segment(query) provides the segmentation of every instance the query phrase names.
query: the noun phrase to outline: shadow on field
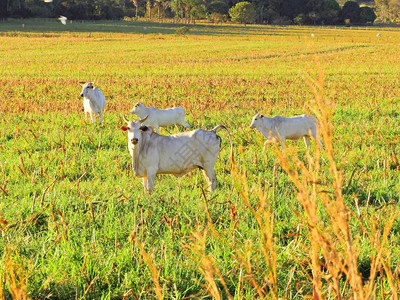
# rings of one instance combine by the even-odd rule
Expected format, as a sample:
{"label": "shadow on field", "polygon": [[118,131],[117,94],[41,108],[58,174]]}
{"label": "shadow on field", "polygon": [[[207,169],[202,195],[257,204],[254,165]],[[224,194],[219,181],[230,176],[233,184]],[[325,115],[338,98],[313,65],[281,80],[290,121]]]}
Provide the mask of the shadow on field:
{"label": "shadow on field", "polygon": [[239,35],[286,35],[282,29],[287,30],[283,27],[271,27],[256,25],[249,25],[245,26],[225,24],[224,25],[208,24],[163,23],[156,22],[136,21],[111,21],[103,20],[99,21],[89,20],[68,20],[66,25],[61,24],[57,19],[11,19],[6,21],[1,21],[0,32],[35,32],[39,33],[54,32],[92,32],[115,33],[152,34],[202,35],[230,35],[234,36]]}

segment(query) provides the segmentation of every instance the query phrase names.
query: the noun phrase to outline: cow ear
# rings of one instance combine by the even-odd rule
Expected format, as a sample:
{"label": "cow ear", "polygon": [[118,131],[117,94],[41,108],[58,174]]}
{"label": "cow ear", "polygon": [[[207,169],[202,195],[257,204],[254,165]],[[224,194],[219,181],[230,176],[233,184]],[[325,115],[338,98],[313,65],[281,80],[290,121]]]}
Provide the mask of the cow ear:
{"label": "cow ear", "polygon": [[148,127],[143,125],[140,127],[140,130],[145,131],[149,130],[148,129]]}
{"label": "cow ear", "polygon": [[130,129],[130,128],[126,126],[122,126],[119,128],[123,131],[126,131]]}

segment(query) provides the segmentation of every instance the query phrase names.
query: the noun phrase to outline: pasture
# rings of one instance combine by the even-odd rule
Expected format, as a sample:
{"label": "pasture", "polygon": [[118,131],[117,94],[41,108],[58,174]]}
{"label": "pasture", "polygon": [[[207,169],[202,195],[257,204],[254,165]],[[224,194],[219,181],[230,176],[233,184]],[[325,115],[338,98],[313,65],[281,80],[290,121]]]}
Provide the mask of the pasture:
{"label": "pasture", "polygon": [[[57,20],[11,20],[0,25],[0,298],[61,299],[178,299],[201,298],[229,299],[280,298],[300,299],[306,297],[360,299],[397,299],[400,290],[399,265],[400,239],[399,196],[400,146],[400,29],[378,27],[352,28],[289,27],[191,24],[186,35],[179,34],[182,25],[134,22],[93,22],[60,24]],[[123,118],[137,101],[158,107],[182,106],[192,127],[210,129],[222,123],[231,130],[236,160],[232,169],[228,136],[221,130],[222,148],[216,166],[218,185],[214,194],[207,193],[200,169],[179,179],[169,175],[157,176],[153,194],[144,193],[141,180],[133,175],[125,133],[120,130]],[[312,113],[319,119],[324,145],[322,149],[313,144],[307,152],[302,142],[287,142],[287,149],[264,145],[265,137],[249,127],[251,119],[258,111],[268,116]],[[103,124],[95,126],[84,120],[80,81],[93,81],[103,92],[107,100]],[[180,132],[182,127],[161,129],[162,134]]]}

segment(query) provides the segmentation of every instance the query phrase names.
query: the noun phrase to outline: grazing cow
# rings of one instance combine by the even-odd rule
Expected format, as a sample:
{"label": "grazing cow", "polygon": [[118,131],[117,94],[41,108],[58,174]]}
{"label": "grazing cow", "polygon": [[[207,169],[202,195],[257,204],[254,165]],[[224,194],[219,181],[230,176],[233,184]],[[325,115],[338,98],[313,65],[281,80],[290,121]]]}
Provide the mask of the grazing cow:
{"label": "grazing cow", "polygon": [[231,155],[233,155],[232,143],[229,130],[223,125],[219,125],[211,130],[206,130],[200,129],[166,136],[155,133],[151,127],[142,125],[149,116],[137,121],[130,121],[123,117],[127,125],[119,128],[124,131],[128,131],[128,148],[132,158],[132,165],[135,175],[143,178],[143,184],[145,191],[151,192],[154,186],[154,182],[156,174],[171,174],[177,177],[182,176],[196,168],[202,169],[206,179],[210,193],[214,191],[217,183],[214,168],[220,149],[221,139],[215,132],[220,128],[224,128],[228,133],[231,145]]}
{"label": "grazing cow", "polygon": [[169,126],[174,124],[178,124],[183,126],[188,129],[190,126],[185,120],[185,112],[183,108],[179,107],[175,107],[167,109],[158,109],[151,106],[147,107],[141,103],[136,103],[131,111],[131,114],[136,114],[140,118],[148,117],[145,122],[144,125],[153,127],[159,134],[159,126],[164,127]]}
{"label": "grazing cow", "polygon": [[83,88],[81,93],[81,97],[84,97],[83,103],[85,116],[87,120],[87,113],[89,113],[91,121],[94,125],[96,121],[94,117],[98,114],[100,115],[99,124],[102,123],[103,116],[103,112],[105,107],[106,101],[105,97],[101,91],[97,87],[93,87],[93,83],[89,82],[90,83],[85,83],[81,82]]}
{"label": "grazing cow", "polygon": [[310,136],[317,140],[317,121],[314,116],[305,114],[292,117],[286,117],[276,116],[272,118],[257,114],[253,118],[250,128],[255,128],[258,130],[267,138],[266,145],[272,142],[279,142],[284,148],[286,139],[297,140],[303,137],[307,149],[310,144]]}

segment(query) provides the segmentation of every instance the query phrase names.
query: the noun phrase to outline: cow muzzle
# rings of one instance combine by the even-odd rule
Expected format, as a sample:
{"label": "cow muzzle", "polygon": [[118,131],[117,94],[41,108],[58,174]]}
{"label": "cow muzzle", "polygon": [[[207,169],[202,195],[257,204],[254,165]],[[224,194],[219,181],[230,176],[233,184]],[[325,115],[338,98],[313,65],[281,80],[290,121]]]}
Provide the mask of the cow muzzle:
{"label": "cow muzzle", "polygon": [[136,145],[138,143],[138,139],[136,138],[132,138],[131,140],[132,144]]}

